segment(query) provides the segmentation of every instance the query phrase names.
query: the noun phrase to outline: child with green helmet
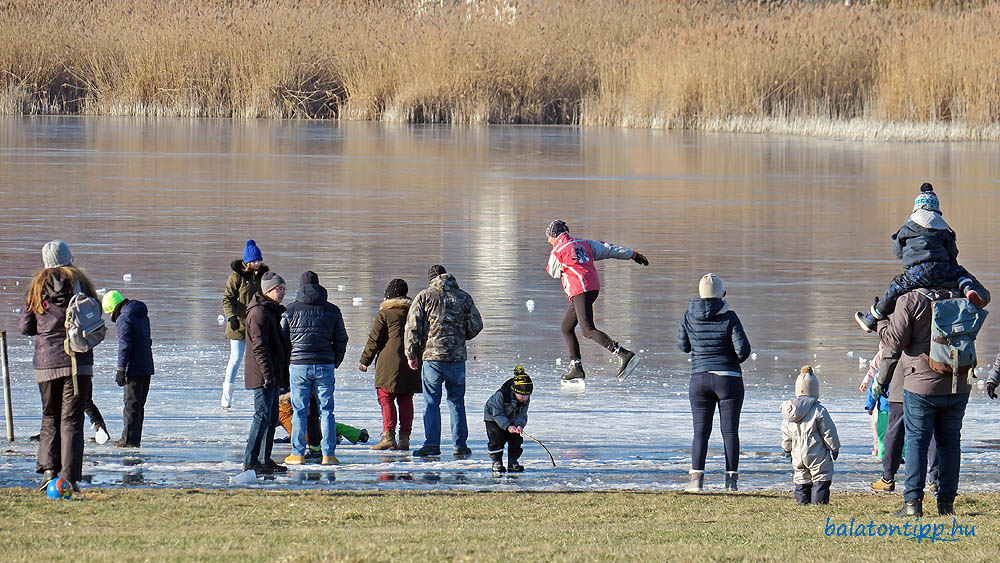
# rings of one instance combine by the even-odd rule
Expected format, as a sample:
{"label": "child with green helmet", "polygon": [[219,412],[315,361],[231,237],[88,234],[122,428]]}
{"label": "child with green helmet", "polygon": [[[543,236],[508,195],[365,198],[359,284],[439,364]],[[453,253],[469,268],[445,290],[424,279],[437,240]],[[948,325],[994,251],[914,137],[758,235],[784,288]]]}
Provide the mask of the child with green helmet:
{"label": "child with green helmet", "polygon": [[120,439],[114,441],[114,446],[140,448],[145,405],[151,380],[154,370],[150,329],[147,306],[141,301],[126,299],[118,290],[112,290],[105,293],[102,302],[103,313],[111,315],[111,320],[117,324],[118,346],[118,354],[116,376],[116,383],[124,389],[123,431]]}

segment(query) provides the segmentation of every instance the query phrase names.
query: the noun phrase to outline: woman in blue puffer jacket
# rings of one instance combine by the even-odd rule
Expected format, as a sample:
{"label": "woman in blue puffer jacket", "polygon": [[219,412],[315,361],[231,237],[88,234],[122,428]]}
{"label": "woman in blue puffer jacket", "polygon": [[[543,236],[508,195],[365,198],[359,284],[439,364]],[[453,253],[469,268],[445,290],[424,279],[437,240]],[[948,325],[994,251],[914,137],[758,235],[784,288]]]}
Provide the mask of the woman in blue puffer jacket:
{"label": "woman in blue puffer jacket", "polygon": [[750,356],[751,347],[737,314],[729,309],[729,303],[722,298],[726,295],[723,279],[709,272],[699,282],[699,298],[692,298],[679,329],[678,346],[684,353],[691,353],[691,374],[689,393],[694,425],[691,478],[687,491],[694,492],[703,490],[704,472],[708,443],[713,424],[714,411],[718,405],[726,459],[726,491],[737,491],[739,448],[739,420],[744,397],[744,387],[740,364]]}

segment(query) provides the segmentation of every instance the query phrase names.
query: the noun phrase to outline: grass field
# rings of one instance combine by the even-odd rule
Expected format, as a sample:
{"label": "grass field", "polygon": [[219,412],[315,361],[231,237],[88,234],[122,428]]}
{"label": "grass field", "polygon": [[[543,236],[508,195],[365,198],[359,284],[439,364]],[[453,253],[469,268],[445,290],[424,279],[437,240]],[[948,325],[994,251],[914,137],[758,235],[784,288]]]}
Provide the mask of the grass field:
{"label": "grass field", "polygon": [[938,525],[938,537],[956,541],[934,541],[894,537],[827,536],[827,517],[834,524],[874,525],[907,523],[890,515],[900,504],[900,495],[836,494],[830,507],[797,506],[790,494],[770,493],[688,495],[675,493],[450,493],[88,489],[70,501],[49,500],[41,492],[25,489],[4,489],[0,491],[0,559],[7,561],[69,560],[74,561],[128,560],[433,561],[705,560],[996,561],[1000,554],[1000,494],[967,494],[957,499],[955,519],[927,515],[918,524]]}
{"label": "grass field", "polygon": [[153,4],[144,0],[3,0],[0,9],[0,114],[68,113],[72,114],[257,118],[334,118],[404,122],[486,123],[572,123],[633,127],[793,133],[852,138],[951,139],[1000,139],[1000,4],[978,0],[931,0],[859,2],[704,0],[699,2],[648,0],[477,0],[469,1],[435,0],[164,0]]}

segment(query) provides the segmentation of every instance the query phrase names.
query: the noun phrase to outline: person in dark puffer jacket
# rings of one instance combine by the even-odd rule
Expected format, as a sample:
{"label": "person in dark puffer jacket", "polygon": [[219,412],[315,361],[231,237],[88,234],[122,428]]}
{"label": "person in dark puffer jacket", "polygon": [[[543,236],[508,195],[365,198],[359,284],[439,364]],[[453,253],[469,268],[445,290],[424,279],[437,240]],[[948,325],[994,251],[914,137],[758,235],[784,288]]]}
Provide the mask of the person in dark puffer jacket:
{"label": "person in dark puffer jacket", "polygon": [[150,327],[147,306],[142,301],[125,299],[116,289],[106,293],[102,302],[103,311],[111,316],[111,320],[117,324],[118,344],[118,353],[116,383],[124,389],[123,429],[121,437],[113,443],[118,447],[140,447],[144,417],[144,408],[147,398],[151,377],[154,373]]}
{"label": "person in dark puffer jacket", "polygon": [[744,387],[740,364],[750,356],[751,347],[739,318],[723,298],[726,294],[723,279],[709,272],[699,282],[699,298],[692,298],[679,329],[678,346],[682,352],[691,353],[691,376],[689,393],[694,425],[691,478],[687,491],[700,491],[703,487],[707,447],[713,424],[714,411],[718,405],[726,459],[726,491],[737,491],[740,414],[744,398]]}
{"label": "person in dark puffer jacket", "polygon": [[307,420],[311,395],[315,393],[318,403],[322,438],[320,442],[324,466],[339,463],[335,455],[336,443],[336,425],[334,411],[335,368],[341,364],[346,351],[348,337],[340,309],[327,301],[328,294],[313,271],[306,271],[301,275],[300,286],[295,301],[288,306],[282,316],[281,323],[282,331],[291,344],[291,351],[289,371],[291,399],[293,414],[291,439],[292,453],[284,459],[286,463],[292,465],[302,465],[306,451]]}

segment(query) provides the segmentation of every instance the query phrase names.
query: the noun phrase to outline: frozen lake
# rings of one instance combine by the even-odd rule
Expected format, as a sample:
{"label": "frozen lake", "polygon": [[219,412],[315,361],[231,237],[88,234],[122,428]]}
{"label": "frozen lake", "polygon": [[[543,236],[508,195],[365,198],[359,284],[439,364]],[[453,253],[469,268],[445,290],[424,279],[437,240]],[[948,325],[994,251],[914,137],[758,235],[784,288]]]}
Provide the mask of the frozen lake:
{"label": "frozen lake", "polygon": [[[979,143],[925,144],[858,143],[798,138],[540,127],[385,126],[362,124],[154,119],[0,117],[0,241],[0,328],[9,334],[16,439],[0,457],[0,487],[35,483],[34,465],[41,404],[31,371],[31,342],[16,331],[26,283],[40,266],[40,246],[52,238],[64,239],[96,284],[145,301],[150,309],[157,371],[150,392],[141,452],[87,444],[84,470],[94,486],[224,486],[238,472],[252,409],[249,391],[238,390],[230,412],[217,407],[229,344],[216,320],[230,261],[240,257],[245,239],[256,238],[268,265],[288,279],[290,300],[302,270],[314,269],[344,313],[351,343],[337,377],[337,420],[381,433],[372,373],[359,373],[356,365],[387,281],[402,276],[414,292],[424,287],[427,266],[441,262],[476,299],[487,328],[470,345],[467,402],[472,458],[450,456],[447,410],[443,413],[443,457],[426,461],[345,444],[338,448],[339,467],[304,466],[261,485],[267,487],[580,490],[681,488],[686,484],[692,428],[687,392],[688,361],[675,347],[677,326],[701,275],[712,270],[726,280],[730,302],[743,321],[757,357],[744,364],[747,397],[742,416],[741,489],[791,490],[791,467],[780,454],[779,403],[793,395],[794,376],[802,364],[818,365],[823,403],[831,410],[843,443],[833,490],[864,490],[879,473],[858,383],[878,342],[859,331],[851,318],[899,271],[888,236],[906,219],[921,181],[935,183],[945,216],[958,234],[961,262],[995,292],[1000,288],[1000,254],[995,247],[995,210],[1000,208],[1000,145]],[[642,365],[625,384],[617,383],[607,353],[589,341],[582,342],[588,384],[584,392],[559,388],[567,356],[558,327],[567,304],[558,282],[545,275],[545,226],[554,218],[566,219],[573,234],[625,244],[648,255],[650,267],[615,261],[600,264],[603,289],[596,306],[597,326],[642,352]],[[481,406],[518,363],[523,363],[536,382],[527,431],[551,448],[557,468],[536,444],[525,444],[526,474],[496,481],[489,470]],[[1000,405],[975,389],[963,429],[962,491],[995,488],[1000,460]],[[115,341],[111,338],[98,349],[94,396],[114,435],[121,431],[121,391],[114,383]],[[721,491],[725,468],[717,422],[709,448],[707,487]],[[981,364],[995,357],[1000,340],[996,322],[988,321],[978,344]],[[422,443],[422,400],[417,396],[413,444]],[[290,446],[278,444],[273,458],[281,461]]]}

